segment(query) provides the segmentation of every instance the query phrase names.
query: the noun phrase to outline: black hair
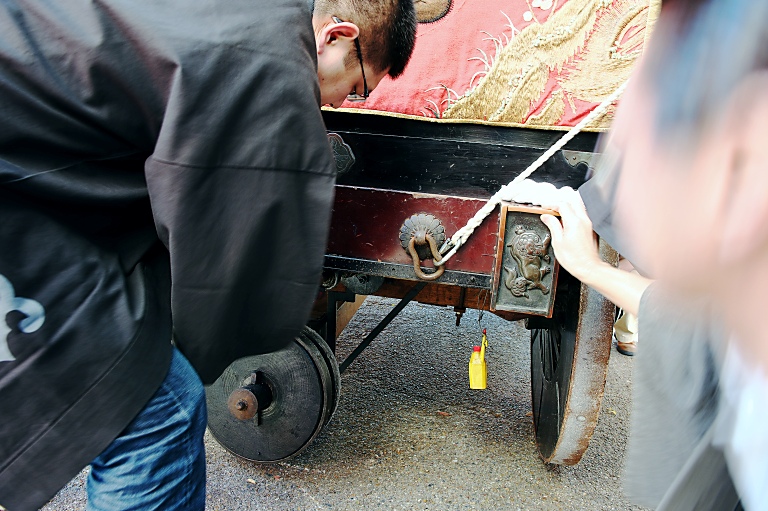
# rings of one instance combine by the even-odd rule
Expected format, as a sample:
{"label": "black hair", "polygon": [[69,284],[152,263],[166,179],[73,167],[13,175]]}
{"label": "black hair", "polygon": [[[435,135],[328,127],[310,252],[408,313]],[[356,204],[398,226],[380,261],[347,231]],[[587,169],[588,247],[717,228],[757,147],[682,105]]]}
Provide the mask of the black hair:
{"label": "black hair", "polygon": [[[356,24],[360,30],[359,40],[362,48],[364,62],[378,71],[389,69],[388,73],[393,79],[402,74],[413,52],[417,24],[413,0],[316,0],[314,14],[320,15],[336,16],[342,20]],[[350,64],[355,60],[349,58]]]}

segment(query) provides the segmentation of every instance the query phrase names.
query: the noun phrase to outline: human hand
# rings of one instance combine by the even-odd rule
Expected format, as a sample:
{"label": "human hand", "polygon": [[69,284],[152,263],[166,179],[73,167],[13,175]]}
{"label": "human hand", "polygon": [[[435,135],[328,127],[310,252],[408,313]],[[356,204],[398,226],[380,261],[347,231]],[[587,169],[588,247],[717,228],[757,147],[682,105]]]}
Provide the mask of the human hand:
{"label": "human hand", "polygon": [[540,206],[546,209],[556,210],[556,206],[564,200],[563,195],[574,191],[571,187],[556,188],[553,184],[544,182],[537,182],[530,179],[526,179],[517,183],[512,191],[511,200],[520,203],[527,203]]}
{"label": "human hand", "polygon": [[583,282],[587,282],[589,276],[597,265],[604,264],[599,256],[596,237],[592,229],[592,225],[581,197],[578,192],[568,186],[558,189],[548,183],[538,183],[528,180],[524,180],[512,199],[518,202],[532,203],[559,212],[560,218],[547,214],[541,215],[542,222],[549,228],[552,238],[551,242],[558,262],[570,273]]}

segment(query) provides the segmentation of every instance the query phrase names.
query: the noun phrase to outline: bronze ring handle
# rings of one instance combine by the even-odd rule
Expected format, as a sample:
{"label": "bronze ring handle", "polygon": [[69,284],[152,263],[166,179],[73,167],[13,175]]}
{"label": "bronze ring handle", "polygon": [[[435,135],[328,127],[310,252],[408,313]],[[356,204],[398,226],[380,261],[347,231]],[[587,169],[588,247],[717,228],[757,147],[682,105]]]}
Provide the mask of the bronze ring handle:
{"label": "bronze ring handle", "polygon": [[[435,272],[430,274],[424,273],[420,266],[420,260],[415,248],[416,240],[416,236],[413,236],[410,240],[408,246],[408,251],[413,261],[415,274],[420,280],[432,281],[438,279],[445,271],[445,266],[439,266]],[[435,261],[440,261],[442,257],[439,252],[437,245],[432,235],[428,233],[424,236],[420,236],[420,244],[424,244],[425,241],[429,246],[432,253],[432,256]]]}

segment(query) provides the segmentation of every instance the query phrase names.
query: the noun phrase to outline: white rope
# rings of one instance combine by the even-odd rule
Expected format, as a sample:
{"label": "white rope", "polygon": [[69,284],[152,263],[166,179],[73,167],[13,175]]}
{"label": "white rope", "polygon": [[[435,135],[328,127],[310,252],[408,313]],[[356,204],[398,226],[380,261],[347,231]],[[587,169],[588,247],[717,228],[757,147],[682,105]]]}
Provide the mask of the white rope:
{"label": "white rope", "polygon": [[497,205],[503,201],[511,201],[517,191],[519,183],[528,177],[537,170],[552,156],[592,122],[604,113],[612,103],[616,101],[628,85],[625,81],[616,91],[593,110],[580,122],[572,128],[552,146],[531,164],[509,184],[502,186],[500,190],[490,198],[486,204],[469,220],[467,224],[456,232],[440,249],[441,254],[445,254],[440,261],[434,262],[434,266],[442,266],[449,260],[468,239],[476,228],[480,226],[484,219],[491,214]]}

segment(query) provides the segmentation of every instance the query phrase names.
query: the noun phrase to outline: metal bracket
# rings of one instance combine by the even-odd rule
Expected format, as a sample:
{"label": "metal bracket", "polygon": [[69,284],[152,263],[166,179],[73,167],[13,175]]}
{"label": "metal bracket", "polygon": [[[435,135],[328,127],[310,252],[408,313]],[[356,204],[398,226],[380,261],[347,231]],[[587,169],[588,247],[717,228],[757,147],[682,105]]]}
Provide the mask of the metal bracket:
{"label": "metal bracket", "polygon": [[348,291],[337,292],[339,291],[327,291],[327,304],[325,328],[325,333],[324,338],[331,351],[335,353],[336,349],[336,305],[339,301],[350,302],[354,302],[356,298],[356,294]]}
{"label": "metal bracket", "polygon": [[562,150],[562,154],[566,162],[573,167],[576,167],[578,164],[583,163],[590,167],[592,166],[594,160],[597,156],[597,154],[592,152],[569,150]]}
{"label": "metal bracket", "polygon": [[365,338],[355,349],[339,366],[340,373],[344,373],[347,368],[403,309],[427,284],[427,282],[418,282],[401,300],[381,321]]}
{"label": "metal bracket", "polygon": [[359,273],[344,277],[341,278],[341,282],[347,290],[359,295],[370,295],[375,293],[384,284],[384,277]]}
{"label": "metal bracket", "polygon": [[355,163],[356,159],[351,148],[338,133],[328,133],[327,136],[332,149],[337,170],[337,177],[348,171]]}

